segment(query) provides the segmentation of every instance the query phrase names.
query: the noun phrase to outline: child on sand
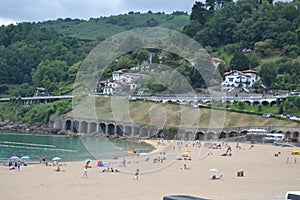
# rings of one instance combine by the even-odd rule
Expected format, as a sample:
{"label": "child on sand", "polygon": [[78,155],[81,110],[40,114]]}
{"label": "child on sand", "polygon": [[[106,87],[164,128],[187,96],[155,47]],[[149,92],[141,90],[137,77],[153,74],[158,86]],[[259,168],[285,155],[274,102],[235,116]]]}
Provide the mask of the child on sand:
{"label": "child on sand", "polygon": [[89,165],[90,161],[89,161],[85,164],[83,172],[83,178],[87,178],[87,169],[92,167],[90,166]]}

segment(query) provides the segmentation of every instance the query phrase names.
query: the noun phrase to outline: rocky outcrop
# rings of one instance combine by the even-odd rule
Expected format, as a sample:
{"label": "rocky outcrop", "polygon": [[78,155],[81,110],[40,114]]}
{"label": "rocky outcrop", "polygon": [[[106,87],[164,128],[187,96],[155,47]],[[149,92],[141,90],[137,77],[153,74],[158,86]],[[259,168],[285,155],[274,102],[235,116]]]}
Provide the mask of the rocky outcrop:
{"label": "rocky outcrop", "polygon": [[4,130],[18,132],[28,132],[32,133],[49,134],[57,134],[60,130],[61,129],[53,128],[52,128],[46,125],[34,124],[29,124],[17,122],[13,122],[6,120],[1,122],[0,123],[0,130]]}
{"label": "rocky outcrop", "polygon": [[45,125],[37,124],[29,124],[18,122],[13,122],[6,120],[1,122],[0,123],[0,130],[3,130],[15,132],[28,133],[46,134],[59,135],[63,135],[78,136],[78,134],[70,131],[65,131],[63,130],[59,127],[55,126],[52,124]]}

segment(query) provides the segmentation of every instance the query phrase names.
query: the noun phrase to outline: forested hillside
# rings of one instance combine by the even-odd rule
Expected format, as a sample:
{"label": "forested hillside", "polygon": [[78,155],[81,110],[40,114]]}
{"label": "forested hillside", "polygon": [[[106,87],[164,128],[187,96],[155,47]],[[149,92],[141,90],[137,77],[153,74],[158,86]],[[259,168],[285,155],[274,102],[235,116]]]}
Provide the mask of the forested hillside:
{"label": "forested hillside", "polygon": [[231,0],[216,1],[214,0],[207,0],[206,3],[197,2],[194,4],[190,18],[190,24],[184,27],[184,32],[198,41],[204,46],[210,46],[214,49],[225,45],[225,48],[232,51],[245,48],[252,48],[258,53],[261,58],[271,54],[273,48],[278,48],[283,55],[294,57],[299,56],[300,34],[300,4],[299,0],[292,2],[277,2],[275,3],[271,0],[239,0],[235,2]]}
{"label": "forested hillside", "polygon": [[[205,3],[195,2],[190,16],[183,12],[176,11],[172,14],[156,13],[149,12],[144,14],[132,12],[122,15],[107,17],[92,18],[88,20],[74,19],[61,19],[37,23],[23,23],[0,27],[0,97],[8,97],[30,96],[34,95],[36,87],[41,87],[55,95],[64,94],[72,91],[75,78],[81,63],[87,55],[99,42],[108,37],[129,29],[141,27],[163,27],[181,31],[199,42],[211,56],[220,58],[225,60],[225,64],[219,66],[220,73],[233,69],[242,70],[250,68],[258,70],[262,81],[269,89],[300,90],[300,0],[287,3],[279,2],[274,3],[270,0],[239,0],[235,2],[231,0],[206,0]],[[124,69],[129,70],[140,66],[152,56],[153,63],[162,63],[186,77],[190,85],[199,92],[205,85],[201,77],[186,60],[177,55],[157,49],[140,49],[119,58],[105,69],[103,78],[110,78],[113,70]],[[17,116],[23,116],[27,119],[39,119],[32,116],[38,116],[43,110],[38,111],[25,105],[20,112],[13,109],[14,102],[10,102],[10,106],[4,106],[8,109],[12,108],[9,119],[19,120]],[[289,99],[279,106],[278,113],[300,113],[299,97]],[[159,84],[150,84],[147,85],[150,93],[163,92],[168,93],[168,89]],[[171,80],[182,86],[172,74],[166,73],[161,78]],[[42,117],[44,122],[47,121],[47,116],[54,113],[59,106],[55,106],[47,111],[48,114]],[[255,85],[257,91],[261,91],[260,85]],[[62,105],[63,110],[69,110],[68,106]],[[148,73],[153,75],[161,73],[161,71]],[[29,108],[33,114],[27,115]],[[13,113],[22,113],[14,117]]]}
{"label": "forested hillside", "polygon": [[96,44],[92,41],[66,37],[54,31],[47,30],[46,28],[40,28],[38,25],[29,23],[20,23],[19,25],[0,26],[0,67],[1,71],[0,76],[0,92],[2,95],[7,93],[16,96],[33,96],[34,87],[45,87],[53,91],[58,89],[63,82],[74,80],[74,72],[76,76],[77,70],[70,71],[71,67],[77,63],[83,60],[90,51]]}
{"label": "forested hillside", "polygon": [[[258,70],[264,84],[271,89],[278,89],[293,90],[300,89],[300,66],[299,62],[300,48],[300,5],[299,0],[287,3],[280,2],[274,3],[270,0],[239,0],[235,2],[231,0],[208,0],[204,3],[196,2],[193,7],[191,15],[178,11],[171,14],[155,13],[149,12],[144,14],[132,12],[122,15],[108,17],[92,18],[88,21],[77,19],[61,19],[38,23],[23,23],[0,27],[0,66],[1,70],[0,79],[0,92],[2,96],[6,94],[16,96],[32,96],[34,87],[44,87],[51,92],[59,94],[72,89],[69,85],[74,79],[80,63],[93,48],[102,40],[113,34],[129,29],[139,27],[159,26],[179,30],[192,37],[204,46],[211,55],[226,60],[225,65],[221,65],[219,69],[221,73],[233,69],[238,69],[242,70],[250,68]],[[142,50],[125,55],[118,63],[113,63],[105,76],[110,77],[112,71],[122,68],[130,68],[140,64],[151,54],[150,50]],[[204,85],[197,82],[198,78],[192,77],[193,71],[182,59],[170,54],[163,62],[172,68],[179,70],[182,74],[189,77],[190,84],[196,88]],[[157,50],[151,50],[157,56],[162,53]],[[249,48],[251,52],[245,53],[241,51]],[[77,38],[93,38],[92,40]]]}
{"label": "forested hillside", "polygon": [[295,0],[292,2],[275,2],[272,0],[239,0],[235,2],[231,0],[206,0],[205,3],[197,2],[193,6],[189,24],[185,26],[183,32],[198,41],[211,55],[226,60],[226,66],[222,66],[221,71],[227,71],[233,69],[239,70],[252,69],[258,70],[263,82],[268,88],[273,89],[295,90],[300,89],[300,65],[299,61],[300,49],[300,0]]}
{"label": "forested hillside", "polygon": [[90,39],[96,39],[101,40],[116,34],[130,29],[146,27],[160,27],[175,30],[181,31],[184,26],[189,23],[189,17],[186,13],[179,11],[173,12],[172,14],[156,13],[152,13],[150,10],[148,13],[130,12],[127,14],[123,14],[115,16],[94,18],[90,18],[89,20],[76,19],[72,19],[68,18],[49,21],[39,23],[42,27],[62,33],[63,35],[77,38]]}

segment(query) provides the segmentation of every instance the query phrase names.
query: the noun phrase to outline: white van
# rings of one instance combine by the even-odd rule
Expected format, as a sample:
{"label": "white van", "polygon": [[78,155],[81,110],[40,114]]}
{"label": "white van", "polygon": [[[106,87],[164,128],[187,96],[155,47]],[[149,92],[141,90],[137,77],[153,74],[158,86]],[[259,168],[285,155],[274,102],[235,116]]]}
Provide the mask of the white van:
{"label": "white van", "polygon": [[273,141],[271,142],[276,141],[283,141],[285,139],[285,135],[280,133],[268,133],[264,138],[263,136],[264,140],[269,141]]}
{"label": "white van", "polygon": [[300,200],[300,191],[288,191],[286,194],[285,200]]}

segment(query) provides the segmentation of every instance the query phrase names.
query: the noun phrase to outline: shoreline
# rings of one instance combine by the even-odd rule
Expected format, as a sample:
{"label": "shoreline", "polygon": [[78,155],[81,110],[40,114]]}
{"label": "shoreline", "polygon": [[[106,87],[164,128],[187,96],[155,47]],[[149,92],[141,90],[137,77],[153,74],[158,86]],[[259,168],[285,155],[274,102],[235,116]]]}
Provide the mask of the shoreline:
{"label": "shoreline", "polygon": [[[100,134],[95,135],[93,134],[77,134],[75,135],[62,135],[60,136],[89,137],[100,137],[112,139],[122,140],[127,141],[131,141],[136,143],[140,143],[141,142],[151,146],[154,148],[150,152],[146,152],[150,155],[153,155],[158,153],[161,151],[166,151],[169,147],[170,149],[170,144],[165,143],[169,140],[160,139],[144,139],[134,138],[124,137],[108,136]],[[297,148],[298,146],[292,143],[277,143],[279,144],[275,146],[281,146]],[[19,132],[17,133],[24,134],[33,134],[33,135],[37,134],[38,135],[42,133],[26,132]],[[127,155],[121,155],[123,156],[118,156],[119,159],[124,158],[131,157],[133,156]],[[76,160],[68,161],[65,162],[79,162],[83,160],[78,159]],[[256,144],[267,145],[272,145],[272,143],[258,143]],[[100,160],[109,160],[114,158],[104,158],[102,159],[97,159]],[[55,134],[45,134],[43,135],[51,136],[55,136]],[[30,163],[38,164],[38,160],[36,160]],[[182,140],[170,140],[170,141],[174,142],[177,141],[177,142]],[[220,144],[221,140],[217,140],[213,142],[219,142]],[[245,142],[239,142],[242,143],[247,144],[248,142],[243,141]],[[6,131],[8,132],[16,132],[14,131]],[[205,142],[212,142],[210,141],[202,141]],[[194,141],[188,141],[191,142],[196,142]],[[4,131],[6,130],[0,130],[0,131]],[[162,144],[161,140],[162,141],[164,142]],[[137,154],[134,155],[137,156]]]}

